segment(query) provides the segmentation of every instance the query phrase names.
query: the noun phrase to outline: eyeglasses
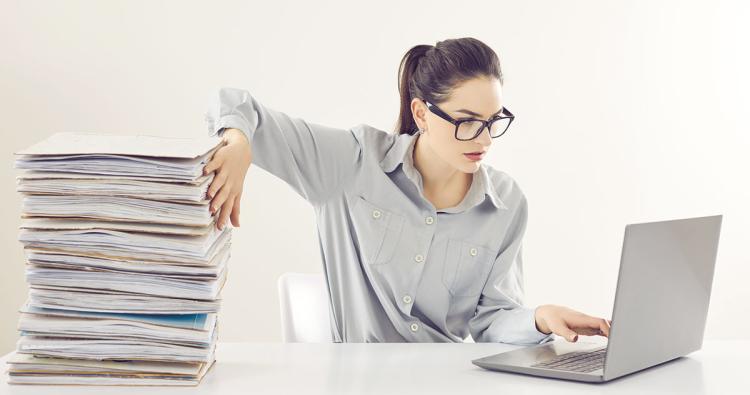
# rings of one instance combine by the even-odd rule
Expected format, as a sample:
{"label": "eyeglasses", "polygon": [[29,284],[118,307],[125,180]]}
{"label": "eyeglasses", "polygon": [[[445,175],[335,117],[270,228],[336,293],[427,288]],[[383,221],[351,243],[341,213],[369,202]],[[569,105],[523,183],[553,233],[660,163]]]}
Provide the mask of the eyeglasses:
{"label": "eyeglasses", "polygon": [[455,125],[455,139],[465,141],[471,140],[479,136],[485,128],[489,128],[490,138],[497,138],[503,135],[507,130],[514,119],[514,115],[504,107],[500,115],[496,115],[488,120],[483,120],[471,118],[456,120],[436,106],[427,101],[423,100],[431,112],[443,119]]}

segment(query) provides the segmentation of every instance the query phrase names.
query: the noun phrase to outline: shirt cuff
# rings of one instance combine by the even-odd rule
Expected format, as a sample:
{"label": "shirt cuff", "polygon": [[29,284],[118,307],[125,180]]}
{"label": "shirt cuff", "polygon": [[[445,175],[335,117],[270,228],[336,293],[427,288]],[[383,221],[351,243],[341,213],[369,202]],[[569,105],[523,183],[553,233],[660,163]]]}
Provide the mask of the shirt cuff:
{"label": "shirt cuff", "polygon": [[246,135],[247,139],[251,142],[254,135],[254,131],[243,117],[236,115],[229,114],[221,117],[217,122],[210,118],[207,118],[208,131],[210,136],[217,136],[221,137],[225,128],[232,128],[240,130]]}

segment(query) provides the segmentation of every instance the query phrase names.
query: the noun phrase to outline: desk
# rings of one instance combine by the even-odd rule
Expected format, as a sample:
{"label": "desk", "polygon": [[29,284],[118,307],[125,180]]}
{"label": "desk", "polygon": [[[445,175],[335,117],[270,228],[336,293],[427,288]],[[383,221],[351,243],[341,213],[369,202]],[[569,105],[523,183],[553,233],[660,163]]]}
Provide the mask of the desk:
{"label": "desk", "polygon": [[[472,359],[514,349],[519,346],[495,343],[359,343],[324,344],[244,343],[218,343],[217,362],[198,387],[108,387],[7,385],[7,374],[1,375],[0,395],[133,394],[159,393],[159,395],[180,394],[352,394],[360,393],[383,394],[449,393],[454,394],[587,394],[721,394],[742,393],[749,374],[746,356],[750,353],[750,341],[705,341],[703,349],[677,360],[603,384],[581,383],[488,371],[471,364]],[[7,356],[0,359],[4,373]]]}

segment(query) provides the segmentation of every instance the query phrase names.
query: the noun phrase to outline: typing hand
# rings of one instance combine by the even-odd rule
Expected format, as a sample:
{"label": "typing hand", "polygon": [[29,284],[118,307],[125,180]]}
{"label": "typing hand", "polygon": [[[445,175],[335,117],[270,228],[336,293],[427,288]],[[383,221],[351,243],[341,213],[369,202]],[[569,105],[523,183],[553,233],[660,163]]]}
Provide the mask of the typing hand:
{"label": "typing hand", "polygon": [[543,305],[536,308],[535,315],[536,326],[539,331],[546,334],[553,333],[563,337],[570,342],[576,342],[579,334],[584,335],[598,335],[608,337],[611,321],[601,318],[593,317],[571,309],[564,306],[552,305]]}
{"label": "typing hand", "polygon": [[212,199],[210,203],[210,210],[212,215],[216,215],[218,210],[219,215],[216,225],[218,229],[223,229],[229,216],[234,226],[239,226],[240,203],[245,176],[252,161],[252,153],[249,141],[241,130],[229,128],[223,131],[223,146],[216,151],[211,159],[204,167],[203,174],[205,175],[215,171],[215,176],[207,190],[208,197]]}

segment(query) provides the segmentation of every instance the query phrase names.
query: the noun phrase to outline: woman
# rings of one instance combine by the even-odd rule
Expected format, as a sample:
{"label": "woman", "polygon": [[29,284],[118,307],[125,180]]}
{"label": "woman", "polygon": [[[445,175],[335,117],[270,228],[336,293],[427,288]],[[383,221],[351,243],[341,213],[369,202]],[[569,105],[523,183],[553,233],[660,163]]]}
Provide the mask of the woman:
{"label": "woman", "polygon": [[222,88],[206,117],[210,134],[222,136],[225,144],[205,167],[205,173],[215,172],[216,176],[208,191],[213,215],[218,213],[217,226],[221,228],[229,221],[239,227],[239,210],[244,178],[251,162],[287,182],[295,191],[312,204],[316,212],[322,258],[330,298],[332,335],[335,342],[461,342],[470,334],[475,342],[546,343],[556,334],[574,343],[578,334],[609,336],[609,322],[558,305],[523,306],[522,238],[527,224],[527,200],[512,177],[480,162],[494,140],[506,131],[514,117],[502,104],[502,74],[496,52],[475,38],[458,38],[414,47],[405,54],[399,69],[401,106],[396,135],[362,124],[345,131],[308,122],[261,105],[247,90]]}

